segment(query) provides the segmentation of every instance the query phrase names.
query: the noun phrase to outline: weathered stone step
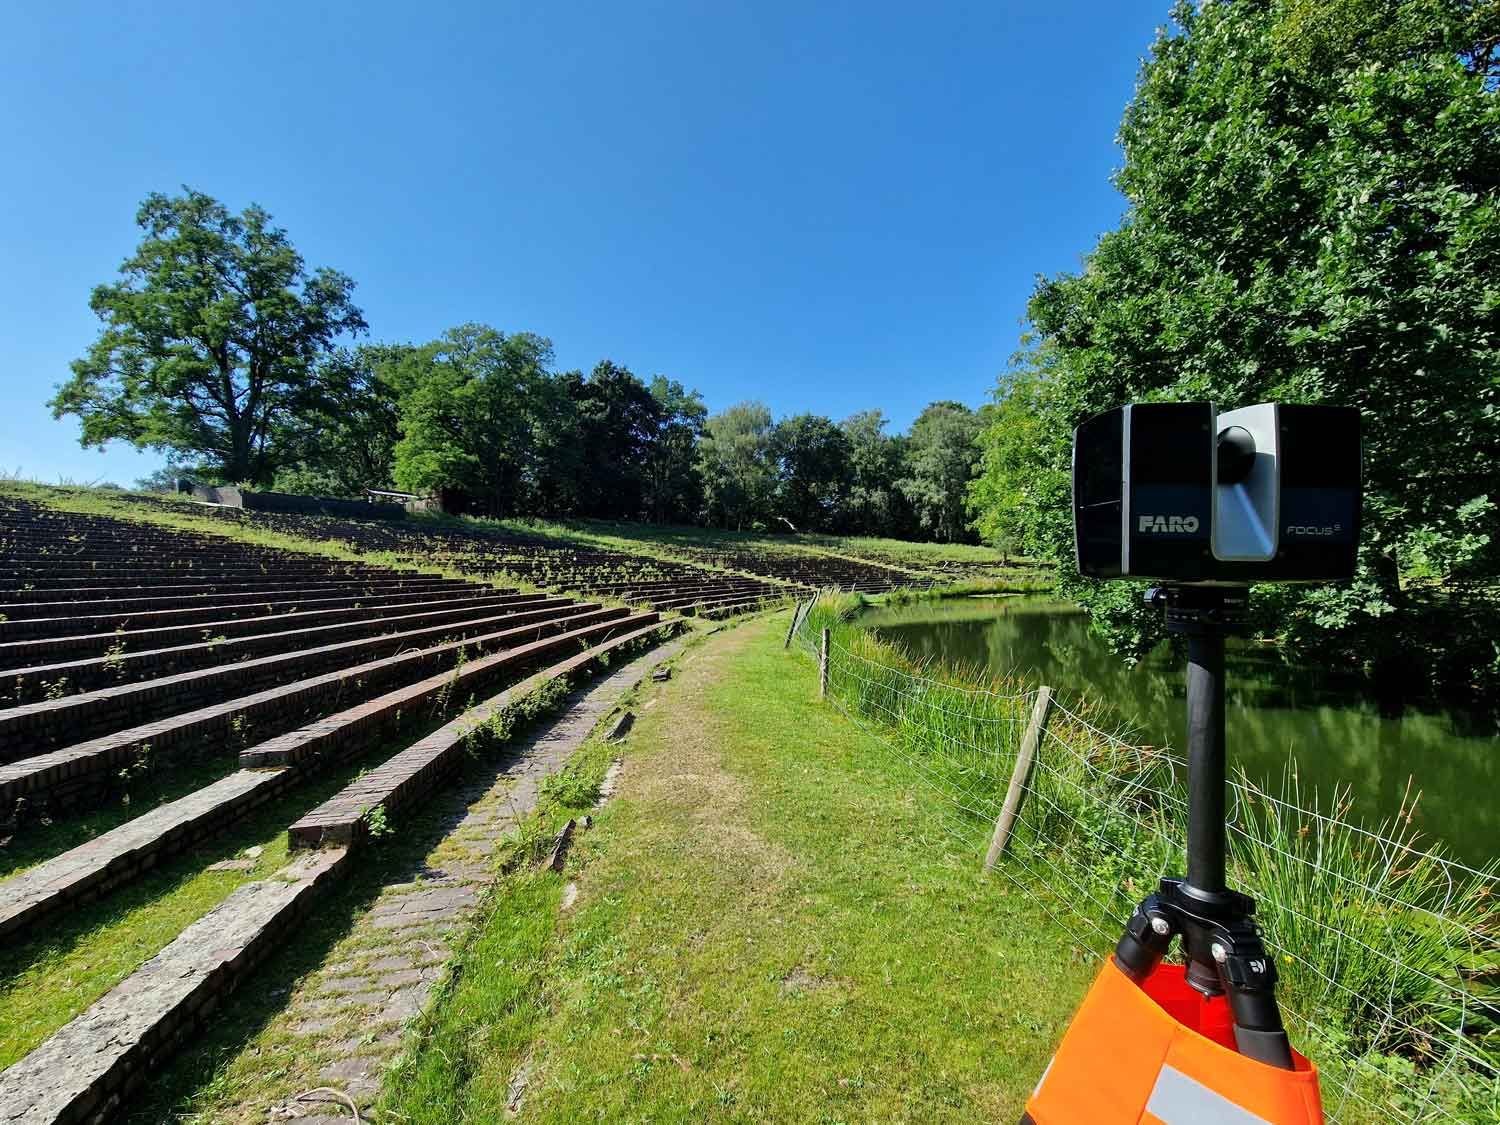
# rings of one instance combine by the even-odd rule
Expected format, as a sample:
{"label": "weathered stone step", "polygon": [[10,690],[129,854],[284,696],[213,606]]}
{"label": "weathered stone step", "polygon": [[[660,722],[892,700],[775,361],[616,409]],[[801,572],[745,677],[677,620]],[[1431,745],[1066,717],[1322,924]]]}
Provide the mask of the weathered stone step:
{"label": "weathered stone step", "polygon": [[606,654],[639,642],[662,629],[657,613],[637,615],[619,623],[627,631],[609,641],[549,667],[486,700],[359,777],[344,790],[297,821],[287,832],[292,848],[355,845],[366,835],[369,815],[378,808],[390,813],[428,793],[444,775],[456,768],[463,757],[466,740],[493,717],[505,712],[543,684],[588,666]]}
{"label": "weathered stone step", "polygon": [[[387,599],[381,604],[358,603],[344,608],[263,614],[258,616],[232,617],[185,625],[172,625],[105,632],[56,633],[23,640],[0,641],[0,669],[58,662],[65,659],[107,655],[114,646],[124,645],[128,651],[141,652],[220,637],[231,638],[279,632],[292,626],[313,627],[361,618],[393,618],[426,610],[453,609],[491,604],[499,605],[539,596],[486,587],[476,587],[473,591],[462,590],[436,597],[420,594]],[[66,629],[71,619],[49,619],[60,629]]]}
{"label": "weathered stone step", "polygon": [[158,608],[73,615],[65,603],[49,603],[46,608],[58,608],[61,613],[0,621],[0,638],[127,632],[176,625],[203,628],[220,621],[326,609],[355,609],[444,596],[475,596],[515,592],[509,588],[472,583],[431,585],[414,584],[392,592],[373,592],[356,584],[331,591],[264,590],[232,595],[193,598],[178,608]]}
{"label": "weathered stone step", "polygon": [[225,827],[247,811],[291,785],[297,778],[296,772],[283,769],[242,769],[175,801],[160,806],[82,844],[0,883],[0,937],[11,935],[59,909],[104,894],[133,879],[164,858]]}
{"label": "weathered stone step", "polygon": [[9,813],[23,797],[34,812],[61,815],[73,801],[109,786],[116,772],[147,757],[155,762],[210,748],[238,726],[269,737],[285,731],[330,706],[448,666],[462,653],[481,655],[508,645],[524,644],[569,629],[624,617],[630,612],[622,607],[592,608],[586,603],[573,603],[556,617],[458,641],[452,641],[359,664],[115,732],[0,767],[0,816]]}
{"label": "weathered stone step", "polygon": [[[491,655],[395,690],[241,751],[239,770],[188,795],[164,805],[0,883],[0,937],[14,934],[61,908],[104,894],[199,840],[224,830],[260,803],[299,784],[311,766],[322,768],[364,753],[431,712],[431,704],[447,698],[450,708],[500,680],[569,648],[592,645],[645,618],[631,618],[591,625]],[[619,645],[613,641],[593,648],[594,657]]]}
{"label": "weathered stone step", "polygon": [[560,599],[531,594],[517,599],[509,597],[386,617],[375,617],[227,638],[198,639],[190,644],[118,653],[6,670],[0,659],[0,699],[13,705],[45,697],[46,685],[62,681],[80,693],[114,684],[130,682],[244,660],[270,653],[285,655],[342,640],[369,638],[443,624],[462,625],[488,611],[503,610],[508,613],[557,605]]}
{"label": "weathered stone step", "polygon": [[276,577],[301,578],[385,578],[398,577],[407,572],[384,568],[311,562],[255,562],[242,565],[201,563],[197,560],[146,562],[126,567],[106,567],[48,564],[40,561],[34,565],[19,564],[13,559],[0,553],[0,581],[52,588],[77,586],[109,589],[160,584],[191,584],[222,581],[239,582],[258,582]]}
{"label": "weathered stone step", "polygon": [[94,586],[62,590],[0,591],[0,611],[9,617],[69,616],[93,613],[115,613],[135,610],[185,608],[206,599],[227,597],[231,595],[268,597],[278,594],[307,594],[346,591],[377,593],[468,586],[470,581],[413,572],[405,578],[332,578],[301,582],[281,582],[271,575],[268,581],[257,583],[226,583],[179,587],[156,585],[114,592],[103,598]]}
{"label": "weathered stone step", "polygon": [[0,1073],[0,1121],[64,1125],[114,1121],[124,1099],[184,1037],[200,1024],[268,953],[297,920],[308,913],[320,892],[341,873],[348,853],[338,848],[298,856],[271,877],[242,885],[126,979],[20,1061]]}
{"label": "weathered stone step", "polygon": [[259,689],[313,675],[343,664],[376,659],[408,647],[421,647],[441,639],[471,637],[488,630],[564,614],[586,604],[557,598],[517,612],[486,613],[462,621],[328,644],[285,654],[276,653],[231,664],[166,675],[141,683],[129,683],[0,709],[0,762],[9,761],[145,720],[216,702],[233,693]]}
{"label": "weathered stone step", "polygon": [[591,644],[645,619],[621,615],[470,660],[455,668],[392,691],[346,711],[253,746],[239,753],[242,768],[296,766],[313,756],[342,749],[342,744],[369,726],[381,724],[388,715],[419,712],[437,698],[463,700],[492,684],[498,675],[525,668],[542,658],[581,644]]}

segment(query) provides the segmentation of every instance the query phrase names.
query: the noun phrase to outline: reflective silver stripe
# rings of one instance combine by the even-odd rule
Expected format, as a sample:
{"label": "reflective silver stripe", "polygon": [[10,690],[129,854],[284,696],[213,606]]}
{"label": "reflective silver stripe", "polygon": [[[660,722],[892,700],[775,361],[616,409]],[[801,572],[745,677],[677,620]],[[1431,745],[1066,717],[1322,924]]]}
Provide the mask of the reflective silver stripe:
{"label": "reflective silver stripe", "polygon": [[1146,1107],[1147,1111],[1168,1125],[1272,1125],[1265,1119],[1242,1108],[1215,1091],[1173,1067],[1163,1064]]}
{"label": "reflective silver stripe", "polygon": [[1036,1097],[1039,1093],[1055,1061],[1055,1053],[1045,1068],[1034,1089],[1032,1097]]}

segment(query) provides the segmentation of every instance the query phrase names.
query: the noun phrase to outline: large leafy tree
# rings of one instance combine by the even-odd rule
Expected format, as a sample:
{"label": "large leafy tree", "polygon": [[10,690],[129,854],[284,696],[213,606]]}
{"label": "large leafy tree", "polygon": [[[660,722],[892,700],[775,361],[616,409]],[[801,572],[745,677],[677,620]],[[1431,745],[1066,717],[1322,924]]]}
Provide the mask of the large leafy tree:
{"label": "large leafy tree", "polygon": [[314,392],[294,423],[288,440],[296,450],[297,461],[278,470],[274,483],[277,489],[290,492],[359,497],[365,488],[392,488],[396,445],[399,439],[399,379],[405,360],[417,351],[413,345],[371,344],[352,349],[339,349],[320,364]]}
{"label": "large leafy tree", "polygon": [[776,425],[772,437],[772,455],[778,471],[775,515],[784,519],[801,531],[834,529],[842,520],[850,482],[850,447],[846,434],[827,417],[803,414],[784,419]]}
{"label": "large leafy tree", "polygon": [[388,377],[400,390],[400,440],[395,447],[394,475],[399,486],[416,492],[451,491],[461,495],[471,509],[492,516],[555,510],[548,489],[558,451],[571,444],[572,414],[566,390],[549,372],[553,354],[550,340],[527,333],[507,335],[488,326],[471,324],[449,330],[442,338],[402,356],[393,363]]}
{"label": "large leafy tree", "polygon": [[661,406],[646,385],[626,368],[604,359],[587,376],[571,371],[561,379],[575,409],[578,462],[577,510],[585,516],[637,518],[644,513],[648,456],[661,422]]}
{"label": "large leafy tree", "polygon": [[[1475,582],[1494,574],[1497,526],[1494,490],[1500,461],[1500,98],[1496,88],[1500,5],[1451,0],[1215,0],[1173,9],[1174,27],[1156,42],[1120,128],[1125,161],[1116,182],[1131,204],[1122,227],[1103,236],[1082,273],[1042,280],[1029,307],[1038,336],[1037,382],[1005,385],[986,440],[986,473],[998,490],[978,493],[989,534],[1019,533],[1061,561],[1068,555],[1067,522],[1038,511],[1064,496],[1068,432],[1084,416],[1136,399],[1207,399],[1229,406],[1265,400],[1348,403],[1361,407],[1365,426],[1366,532],[1359,578],[1348,586],[1310,591],[1265,591],[1260,602],[1277,610],[1278,628],[1327,659],[1364,661],[1400,676],[1411,653],[1424,651],[1440,679],[1500,688],[1500,667],[1483,599],[1466,596]],[[1077,589],[1121,639],[1143,645],[1154,636],[1130,589]],[[1031,464],[1017,442],[1030,412],[1040,419]]]}
{"label": "large leafy tree", "polygon": [[767,518],[776,483],[772,444],[773,426],[770,410],[759,402],[743,402],[707,419],[699,449],[699,463],[703,481],[707,521],[715,525],[743,529]]}
{"label": "large leafy tree", "polygon": [[224,481],[264,482],[293,451],[282,443],[290,424],[316,395],[322,362],[343,335],[363,332],[366,322],[351,300],[354,282],[329,268],[309,271],[284,232],[256,205],[236,215],[202,192],[185,189],[181,196],[149,195],[136,214],[143,240],[121,267],[122,280],[95,288],[89,304],[104,326],[85,356],[72,363],[72,377],[59,386],[50,404],[55,416],[76,415],[82,423],[81,444],[101,447],[114,439],[165,452],[174,463],[197,464]]}
{"label": "large leafy tree", "polygon": [[885,433],[887,421],[882,411],[877,409],[855,413],[838,424],[848,444],[849,484],[842,520],[845,530],[861,534],[899,537],[911,533],[910,509],[897,485],[905,459],[905,439]]}
{"label": "large leafy tree", "polygon": [[978,415],[964,404],[942,400],[926,407],[912,425],[907,444],[905,474],[897,484],[912,507],[921,527],[939,541],[957,541],[967,537],[966,495],[978,458],[975,442],[979,427]]}
{"label": "large leafy tree", "polygon": [[697,462],[698,441],[703,433],[707,410],[699,392],[686,390],[680,382],[658,375],[651,380],[650,391],[658,406],[656,430],[648,448],[645,469],[645,499],[649,518],[655,522],[687,522],[697,515],[702,499],[703,485]]}

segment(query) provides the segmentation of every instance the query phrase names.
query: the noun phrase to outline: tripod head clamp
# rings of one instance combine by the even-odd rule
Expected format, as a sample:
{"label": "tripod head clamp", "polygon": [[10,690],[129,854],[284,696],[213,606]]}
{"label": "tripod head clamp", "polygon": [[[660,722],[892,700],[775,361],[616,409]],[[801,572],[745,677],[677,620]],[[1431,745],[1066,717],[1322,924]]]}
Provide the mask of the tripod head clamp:
{"label": "tripod head clamp", "polygon": [[1244,632],[1248,618],[1249,591],[1247,586],[1166,585],[1149,587],[1145,595],[1145,604],[1163,610],[1168,632],[1189,635],[1232,635]]}

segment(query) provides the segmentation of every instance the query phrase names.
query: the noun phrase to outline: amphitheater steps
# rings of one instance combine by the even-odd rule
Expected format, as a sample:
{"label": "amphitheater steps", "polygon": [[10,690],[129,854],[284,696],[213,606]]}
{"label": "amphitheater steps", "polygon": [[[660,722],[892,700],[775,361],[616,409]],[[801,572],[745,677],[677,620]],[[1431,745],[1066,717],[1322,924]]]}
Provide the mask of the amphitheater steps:
{"label": "amphitheater steps", "polygon": [[627,616],[625,608],[596,609],[585,606],[554,619],[374,660],[121,730],[50,752],[0,766],[0,815],[12,810],[20,798],[29,802],[32,811],[60,815],[70,805],[109,785],[114,771],[138,762],[147,753],[153,762],[207,749],[228,736],[236,725],[270,735],[284,731],[353,693],[377,690],[424,671],[430,673],[452,664],[460,652],[481,654],[492,648],[526,643],[558,631]]}
{"label": "amphitheater steps", "polygon": [[236,663],[162,676],[145,682],[118,685],[0,709],[0,761],[14,761],[24,750],[33,753],[63,744],[67,738],[89,737],[139,721],[223,700],[233,695],[313,676],[359,658],[372,659],[394,654],[407,646],[424,647],[440,640],[474,638],[498,628],[599,608],[594,604],[555,599],[513,614],[487,614],[452,623],[327,644],[291,653],[257,657]]}
{"label": "amphitheater steps", "polygon": [[151,960],[26,1056],[0,1074],[0,1121],[63,1123],[103,1123],[115,1120],[126,1097],[209,1015],[312,907],[321,891],[343,871],[347,855],[343,849],[327,849],[299,855],[268,879],[247,883],[186,929]]}
{"label": "amphitheater steps", "polygon": [[386,593],[373,593],[352,585],[332,594],[322,591],[270,590],[220,597],[199,596],[171,606],[113,612],[70,613],[65,603],[55,603],[63,612],[0,621],[0,638],[10,639],[52,633],[60,629],[79,634],[130,633],[158,627],[189,626],[207,627],[219,621],[238,620],[302,611],[317,612],[342,609],[353,610],[403,603],[412,599],[435,598],[450,594],[465,596],[515,592],[506,588],[472,584],[463,586],[417,587]]}
{"label": "amphitheater steps", "polygon": [[659,619],[654,613],[631,619],[632,629],[613,640],[543,670],[469,710],[355,780],[347,788],[298,820],[288,831],[290,845],[294,848],[357,844],[364,836],[370,814],[377,809],[392,812],[424,795],[462,760],[465,741],[473,732],[547,682],[586,667],[608,652],[637,643],[659,629]]}
{"label": "amphitheater steps", "polygon": [[[368,751],[428,713],[441,701],[461,700],[492,687],[501,676],[525,669],[568,648],[593,645],[583,656],[588,660],[632,642],[659,625],[655,614],[590,625],[469,662],[457,668],[399,688],[260,743],[239,753],[240,770],[0,883],[0,937],[12,934],[61,908],[106,893],[200,839],[224,829],[260,803],[299,784],[311,768],[346,761]],[[624,628],[629,636],[609,639]]]}
{"label": "amphitheater steps", "polygon": [[195,624],[158,626],[117,632],[66,632],[73,627],[72,619],[52,619],[58,630],[46,636],[23,640],[0,641],[0,669],[29,666],[41,662],[106,655],[110,648],[124,643],[133,652],[145,651],[217,637],[228,639],[278,632],[293,626],[308,627],[335,624],[357,618],[391,618],[428,610],[476,608],[486,605],[504,605],[538,595],[518,595],[511,591],[476,587],[475,594],[435,599],[419,595],[382,605],[360,605],[356,607],[223,618]]}
{"label": "amphitheater steps", "polygon": [[442,578],[414,573],[409,578],[357,580],[334,578],[280,585],[275,582],[189,585],[174,587],[163,584],[131,588],[101,599],[98,588],[84,587],[38,591],[18,590],[0,594],[0,611],[8,618],[61,616],[185,608],[213,599],[239,597],[246,600],[284,595],[307,597],[391,593],[464,588],[472,584],[467,580]]}
{"label": "amphitheater steps", "polygon": [[417,631],[446,624],[463,625],[485,610],[504,609],[520,611],[528,607],[546,608],[559,604],[553,599],[538,595],[516,601],[506,598],[455,608],[447,607],[386,618],[373,618],[275,631],[234,638],[198,639],[193,643],[23,667],[0,672],[0,699],[14,705],[44,698],[47,684],[62,681],[80,694],[113,684],[132,682],[246,660],[269,654],[285,655],[346,640],[375,639],[404,630]]}
{"label": "amphitheater steps", "polygon": [[164,858],[223,828],[255,806],[286,789],[296,778],[292,770],[239,770],[184,797],[164,805],[0,883],[0,937],[10,936],[64,907],[102,895],[135,878]]}

